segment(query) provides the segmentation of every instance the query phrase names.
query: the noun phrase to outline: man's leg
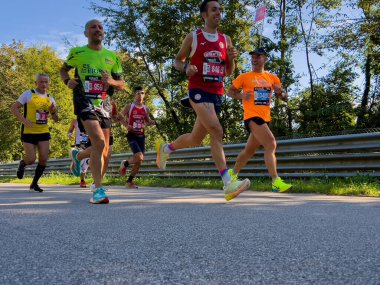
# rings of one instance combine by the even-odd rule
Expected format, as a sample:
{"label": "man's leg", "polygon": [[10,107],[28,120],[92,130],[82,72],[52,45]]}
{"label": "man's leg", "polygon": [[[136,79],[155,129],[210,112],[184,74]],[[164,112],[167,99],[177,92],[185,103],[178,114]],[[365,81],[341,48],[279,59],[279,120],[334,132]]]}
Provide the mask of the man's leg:
{"label": "man's leg", "polygon": [[20,161],[19,166],[17,172],[17,177],[20,179],[22,179],[24,175],[25,168],[28,164],[29,165],[33,164],[36,159],[36,145],[35,145],[31,143],[23,142],[24,152],[24,158]]}
{"label": "man's leg", "polygon": [[[82,123],[91,141],[91,147],[83,151],[83,152],[87,152],[90,148],[91,152],[90,154],[91,166],[91,171],[93,178],[96,189],[97,188],[101,187],[102,183],[102,179],[103,151],[105,147],[105,140],[103,132],[97,120],[82,120]],[[78,154],[78,160],[83,159],[81,150]]]}
{"label": "man's leg", "polygon": [[253,134],[258,142],[264,147],[264,156],[265,164],[272,179],[272,192],[285,192],[291,189],[293,185],[285,183],[278,175],[277,170],[277,162],[275,154],[276,146],[276,142],[274,137],[272,133],[267,124],[259,125],[250,120],[249,125],[251,130],[251,134]]}
{"label": "man's leg", "polygon": [[40,141],[37,146],[38,150],[38,164],[36,168],[34,177],[31,185],[30,186],[30,190],[33,190],[39,192],[43,192],[43,190],[38,186],[38,182],[44,171],[46,167],[49,154],[49,148],[50,144],[49,141]]}
{"label": "man's leg", "polygon": [[250,134],[245,147],[239,154],[237,157],[236,162],[233,169],[235,174],[238,174],[240,171],[247,163],[253,156],[255,154],[256,150],[262,144],[260,144],[252,133],[250,133]]}
{"label": "man's leg", "polygon": [[111,148],[109,144],[110,140],[110,133],[111,129],[109,128],[105,129],[102,129],[103,134],[105,141],[105,146],[103,150],[102,157],[103,161],[102,172],[102,176],[103,178],[108,168],[110,158],[112,153]]}

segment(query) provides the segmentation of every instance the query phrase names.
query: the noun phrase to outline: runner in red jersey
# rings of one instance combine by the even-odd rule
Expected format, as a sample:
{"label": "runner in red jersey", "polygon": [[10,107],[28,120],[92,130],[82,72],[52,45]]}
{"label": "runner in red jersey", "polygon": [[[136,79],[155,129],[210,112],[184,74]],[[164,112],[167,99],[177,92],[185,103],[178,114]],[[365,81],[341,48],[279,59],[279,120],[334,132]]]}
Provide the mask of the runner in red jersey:
{"label": "runner in red jersey", "polygon": [[128,132],[127,137],[128,143],[134,155],[127,160],[122,160],[119,170],[119,174],[123,177],[126,173],[127,167],[132,164],[134,164],[127,181],[127,187],[132,188],[138,188],[137,184],[132,181],[137,174],[144,157],[145,147],[145,126],[153,125],[156,123],[154,121],[149,119],[149,109],[143,104],[145,96],[145,92],[142,86],[138,86],[134,88],[135,99],[134,102],[125,106],[121,114],[125,118],[124,122]]}
{"label": "runner in red jersey", "polygon": [[[222,143],[223,133],[222,127],[217,116],[221,109],[221,99],[224,92],[224,76],[231,75],[235,68],[235,64],[234,60],[238,54],[237,50],[233,46],[230,37],[217,31],[221,18],[221,8],[218,1],[203,1],[200,6],[200,13],[205,22],[204,28],[190,33],[186,36],[178,53],[175,59],[174,66],[177,70],[186,73],[189,79],[189,98],[184,102],[196,112],[197,117],[192,132],[183,135],[179,137],[173,142],[169,144],[162,142],[157,145],[157,166],[161,169],[165,169],[167,160],[170,153],[178,149],[200,145],[207,134],[210,134],[212,156],[222,178],[224,184],[225,200],[231,200],[249,187],[251,182],[247,179],[241,181],[232,176],[232,170],[227,169],[225,156]],[[186,63],[187,57],[190,57],[190,63]]]}

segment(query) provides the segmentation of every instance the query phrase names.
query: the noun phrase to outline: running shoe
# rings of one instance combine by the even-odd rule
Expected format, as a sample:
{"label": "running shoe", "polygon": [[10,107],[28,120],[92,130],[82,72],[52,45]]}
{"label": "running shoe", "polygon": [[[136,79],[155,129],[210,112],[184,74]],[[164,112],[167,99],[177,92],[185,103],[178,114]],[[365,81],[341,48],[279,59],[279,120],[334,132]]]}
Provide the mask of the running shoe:
{"label": "running shoe", "polygon": [[164,170],[166,169],[166,164],[168,157],[169,159],[169,154],[164,153],[164,147],[168,144],[164,142],[159,142],[156,144],[156,148],[157,154],[156,163],[158,168]]}
{"label": "running shoe", "polygon": [[37,184],[32,184],[31,183],[30,188],[29,190],[33,192],[43,192],[43,188],[42,190]]}
{"label": "running shoe", "polygon": [[79,161],[76,156],[79,151],[78,149],[72,148],[71,150],[70,148],[69,154],[72,160],[72,165],[71,163],[70,169],[73,175],[79,177],[81,173],[80,159]]}
{"label": "running shoe", "polygon": [[137,189],[138,187],[138,185],[136,183],[132,182],[127,182],[127,187],[129,188],[133,188]]}
{"label": "running shoe", "polygon": [[17,177],[18,179],[22,179],[24,175],[25,167],[26,166],[24,162],[22,161],[24,160],[21,160],[18,167],[17,172]]}
{"label": "running shoe", "polygon": [[126,174],[126,169],[127,169],[125,165],[123,164],[127,161],[125,160],[123,160],[120,165],[119,171],[119,175],[121,176],[125,176]]}
{"label": "running shoe", "polygon": [[105,204],[109,203],[109,199],[105,193],[106,189],[102,187],[99,187],[94,191],[92,196],[90,200],[90,203],[95,204]]}
{"label": "running shoe", "polygon": [[290,184],[285,183],[279,176],[272,184],[272,192],[277,192],[281,193],[286,192],[292,188],[292,185]]}
{"label": "running shoe", "polygon": [[231,179],[226,186],[223,187],[223,189],[225,194],[225,198],[228,202],[236,197],[241,193],[249,188],[250,184],[250,180],[248,179],[241,180],[233,179],[231,177]]}
{"label": "running shoe", "polygon": [[230,175],[231,179],[235,181],[236,180],[238,180],[238,174],[235,174],[233,170],[234,169],[228,169],[228,174]]}
{"label": "running shoe", "polygon": [[86,188],[86,182],[85,181],[81,181],[80,184],[81,189],[82,188]]}

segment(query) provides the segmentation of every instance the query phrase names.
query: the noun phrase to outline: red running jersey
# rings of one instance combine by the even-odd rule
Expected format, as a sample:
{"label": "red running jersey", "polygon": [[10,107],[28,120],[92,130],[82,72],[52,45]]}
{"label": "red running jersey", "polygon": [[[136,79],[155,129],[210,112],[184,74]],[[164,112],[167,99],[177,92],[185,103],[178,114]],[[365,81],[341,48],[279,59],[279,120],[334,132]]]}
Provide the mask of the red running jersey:
{"label": "red running jersey", "polygon": [[220,95],[224,94],[224,84],[223,82],[225,71],[227,56],[227,47],[226,36],[223,34],[218,32],[218,38],[214,43],[206,39],[201,29],[196,31],[197,43],[195,52],[190,60],[190,64],[197,66],[198,72],[189,78],[189,82],[188,89],[200,89],[207,92]]}
{"label": "red running jersey", "polygon": [[141,107],[137,107],[133,102],[129,111],[128,120],[128,124],[134,129],[128,132],[130,132],[136,134],[140,134],[140,135],[144,134],[145,122],[147,118],[147,112],[145,104]]}

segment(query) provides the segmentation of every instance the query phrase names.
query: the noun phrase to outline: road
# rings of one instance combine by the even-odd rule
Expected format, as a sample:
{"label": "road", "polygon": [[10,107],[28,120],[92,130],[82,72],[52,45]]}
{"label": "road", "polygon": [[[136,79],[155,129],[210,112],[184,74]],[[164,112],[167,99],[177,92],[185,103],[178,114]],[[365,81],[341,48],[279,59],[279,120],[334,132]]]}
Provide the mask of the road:
{"label": "road", "polygon": [[292,194],[283,194],[264,192],[247,192],[230,202],[224,202],[223,191],[143,187],[133,190],[114,186],[108,193],[112,202],[107,205],[93,205],[89,203],[90,191],[73,186],[44,185],[44,193],[29,193],[28,185],[0,183],[0,241],[2,245],[0,257],[0,284],[380,284],[380,198]]}

